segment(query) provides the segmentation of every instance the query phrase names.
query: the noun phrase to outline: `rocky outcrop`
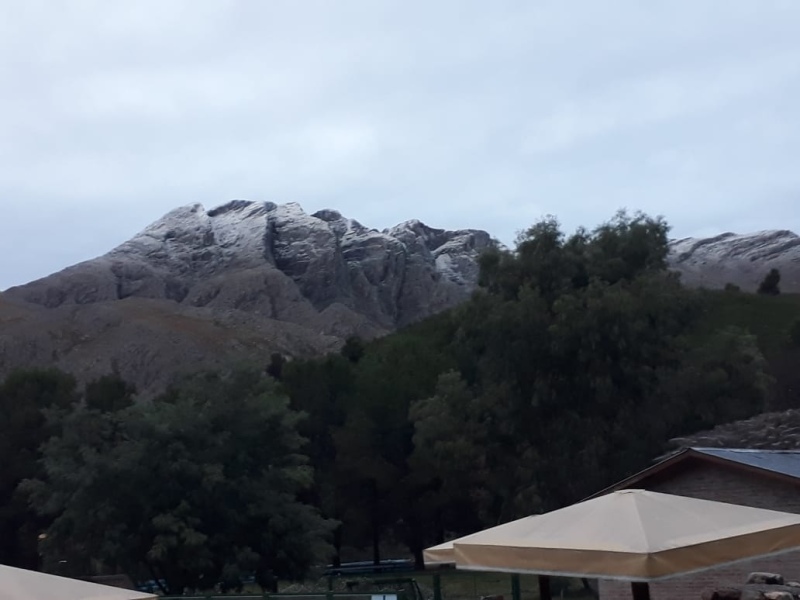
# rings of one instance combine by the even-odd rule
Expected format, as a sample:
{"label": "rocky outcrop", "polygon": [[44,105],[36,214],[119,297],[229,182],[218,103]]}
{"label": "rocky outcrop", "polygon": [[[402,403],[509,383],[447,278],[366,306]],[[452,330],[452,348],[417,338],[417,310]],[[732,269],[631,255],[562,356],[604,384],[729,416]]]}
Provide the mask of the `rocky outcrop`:
{"label": "rocky outcrop", "polygon": [[713,429],[670,440],[670,446],[676,450],[692,447],[727,448],[742,448],[772,450],[800,450],[800,409],[792,409],[784,411],[765,413],[748,419],[717,426]]}
{"label": "rocky outcrop", "polygon": [[107,254],[0,294],[0,374],[18,366],[56,365],[87,378],[115,369],[145,390],[161,388],[174,372],[210,366],[238,356],[250,359],[277,351],[293,357],[333,350],[347,336],[375,337],[439,312],[466,299],[476,286],[478,254],[493,243],[488,234],[478,230],[444,231],[413,221],[380,232],[329,209],[308,215],[296,204],[234,201],[209,211],[199,204],[177,208]]}
{"label": "rocky outcrop", "polygon": [[701,600],[800,600],[800,583],[792,581],[786,583],[780,574],[756,572],[750,574],[746,582],[740,586],[717,588],[712,588],[702,591]]}
{"label": "rocky outcrop", "polygon": [[681,275],[681,279],[685,284],[696,287],[723,288],[729,283],[739,286],[744,291],[755,291],[770,269],[777,268],[781,274],[781,290],[785,292],[800,293],[800,236],[790,231],[767,231],[743,235],[728,233],[708,238],[688,238],[670,242],[669,265]]}

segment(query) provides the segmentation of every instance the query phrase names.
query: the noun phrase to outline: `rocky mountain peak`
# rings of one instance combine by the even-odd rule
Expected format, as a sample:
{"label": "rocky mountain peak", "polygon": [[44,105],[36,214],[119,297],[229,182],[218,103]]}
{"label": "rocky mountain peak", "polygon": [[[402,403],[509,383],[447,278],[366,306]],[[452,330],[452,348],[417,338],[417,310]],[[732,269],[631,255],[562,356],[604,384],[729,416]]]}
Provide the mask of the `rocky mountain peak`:
{"label": "rocky mountain peak", "polygon": [[[8,295],[51,308],[66,304],[83,304],[119,300],[131,297],[163,298],[183,304],[252,311],[274,318],[306,321],[308,309],[318,313],[334,305],[366,318],[376,330],[386,331],[429,315],[463,300],[473,289],[477,275],[476,256],[492,242],[487,233],[479,231],[445,231],[413,221],[379,232],[328,208],[308,215],[299,204],[234,200],[209,210],[197,203],[176,208],[106,255],[74,266],[46,278],[8,291]],[[279,301],[270,289],[280,279],[282,288],[293,287],[289,311],[281,309],[280,304],[287,301],[284,293]]]}
{"label": "rocky mountain peak", "polygon": [[196,203],[176,208],[106,254],[0,294],[0,373],[21,366],[56,365],[86,380],[116,369],[146,395],[159,390],[181,372],[213,367],[238,357],[248,360],[277,351],[289,356],[317,354],[335,349],[348,336],[375,337],[464,301],[476,286],[478,254],[492,243],[486,232],[438,230],[415,221],[378,232],[329,208],[308,215],[299,204],[234,200],[210,209]]}

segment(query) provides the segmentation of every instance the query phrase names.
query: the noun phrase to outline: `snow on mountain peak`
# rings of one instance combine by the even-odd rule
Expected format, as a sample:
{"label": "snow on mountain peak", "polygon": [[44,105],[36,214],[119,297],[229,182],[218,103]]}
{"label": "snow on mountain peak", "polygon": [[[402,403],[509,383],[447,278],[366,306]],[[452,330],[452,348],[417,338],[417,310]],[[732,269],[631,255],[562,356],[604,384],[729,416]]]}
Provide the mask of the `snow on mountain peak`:
{"label": "snow on mountain peak", "polygon": [[671,267],[681,273],[682,279],[688,285],[720,288],[731,282],[748,291],[754,291],[771,268],[777,268],[782,274],[781,287],[786,291],[800,291],[800,236],[788,230],[766,230],[747,234],[738,234],[730,232],[707,238],[687,238],[671,241],[668,261]]}

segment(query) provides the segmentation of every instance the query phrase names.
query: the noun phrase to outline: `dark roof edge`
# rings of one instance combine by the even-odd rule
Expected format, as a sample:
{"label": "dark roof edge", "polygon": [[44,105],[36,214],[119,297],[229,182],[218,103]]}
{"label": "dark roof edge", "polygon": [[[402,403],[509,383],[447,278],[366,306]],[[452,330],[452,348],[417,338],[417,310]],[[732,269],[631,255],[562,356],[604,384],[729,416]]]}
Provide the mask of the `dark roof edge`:
{"label": "dark roof edge", "polygon": [[[629,488],[640,482],[690,458],[701,460],[707,463],[719,465],[791,483],[800,486],[800,478],[721,457],[708,454],[702,451],[706,448],[695,448],[689,447],[675,452],[651,466],[589,496],[586,500],[602,496],[615,491]],[[747,450],[745,449],[723,448],[715,448],[721,450]]]}
{"label": "dark roof edge", "polygon": [[676,463],[681,462],[686,458],[688,453],[693,451],[691,448],[684,448],[650,466],[620,481],[597,492],[586,498],[585,500],[596,498],[618,490],[629,488],[633,485],[646,478],[656,474]]}

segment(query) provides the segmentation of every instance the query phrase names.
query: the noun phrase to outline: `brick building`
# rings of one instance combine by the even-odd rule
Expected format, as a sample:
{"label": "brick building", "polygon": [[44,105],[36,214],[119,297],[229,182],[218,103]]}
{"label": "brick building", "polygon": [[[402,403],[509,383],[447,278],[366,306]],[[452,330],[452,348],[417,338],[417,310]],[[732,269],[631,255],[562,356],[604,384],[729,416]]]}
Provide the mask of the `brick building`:
{"label": "brick building", "polygon": [[[600,492],[598,496],[612,491],[637,488],[659,492],[800,514],[800,450],[762,450],[707,448],[688,448],[671,456],[647,469]],[[747,561],[695,574],[690,574],[651,584],[651,600],[690,600],[699,599],[703,590],[710,587],[742,584],[751,571],[768,571],[782,573],[787,579],[800,581],[800,550],[775,556]],[[629,583],[601,580],[599,587],[601,600],[628,600],[632,598]]]}

